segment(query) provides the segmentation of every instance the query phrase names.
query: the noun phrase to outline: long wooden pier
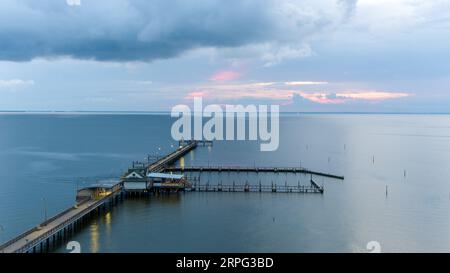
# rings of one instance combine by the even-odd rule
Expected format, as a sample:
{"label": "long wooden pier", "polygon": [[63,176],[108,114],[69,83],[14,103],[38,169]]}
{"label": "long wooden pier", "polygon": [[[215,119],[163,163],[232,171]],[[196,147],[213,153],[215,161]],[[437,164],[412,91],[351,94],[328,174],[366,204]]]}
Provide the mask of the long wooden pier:
{"label": "long wooden pier", "polygon": [[[50,244],[55,244],[62,241],[72,235],[75,229],[88,217],[94,212],[98,212],[101,207],[105,208],[106,204],[113,205],[123,196],[125,189],[122,181],[108,188],[108,191],[100,191],[85,199],[83,194],[89,193],[90,188],[85,188],[79,191],[82,199],[78,200],[75,206],[71,207],[14,238],[0,246],[0,253],[47,252],[49,249]],[[191,188],[186,189],[191,191],[218,192],[287,192],[310,193],[323,193],[324,189],[313,180],[312,175],[320,176],[343,180],[343,176],[309,170],[304,168],[272,167],[251,167],[229,166],[204,166],[176,167],[172,165],[183,156],[196,148],[199,144],[203,146],[210,146],[213,142],[205,141],[181,141],[178,149],[173,152],[159,159],[154,162],[143,165],[143,169],[148,173],[153,172],[231,172],[282,173],[303,173],[311,175],[310,185],[301,185],[295,186],[287,185],[277,185],[272,183],[272,185],[251,185],[247,183],[243,185],[230,184],[222,185],[222,183],[212,186],[209,184],[194,183]]]}
{"label": "long wooden pier", "polygon": [[[118,196],[122,197],[123,189],[121,185],[116,190],[99,199],[92,199],[79,202],[74,206],[69,208],[37,226],[30,229],[0,246],[0,253],[14,253],[35,252],[38,250],[41,252],[48,250],[50,245],[68,236],[78,226],[79,222],[96,210],[108,203],[114,203]],[[190,151],[196,148],[199,143],[196,141],[188,141],[180,143],[180,147],[175,151],[152,163],[147,166],[148,172],[157,172],[162,171],[168,166]]]}
{"label": "long wooden pier", "polygon": [[98,209],[108,203],[113,204],[120,198],[121,193],[121,189],[119,189],[99,199],[87,200],[80,202],[74,206],[58,214],[37,226],[32,228],[13,239],[0,246],[0,253],[18,253],[35,252],[38,250],[41,252],[48,250],[51,244],[55,244],[55,242],[68,237],[85,218]]}
{"label": "long wooden pier", "polygon": [[175,151],[147,166],[148,173],[149,172],[160,172],[162,171],[170,165],[172,164],[184,155],[197,147],[198,143],[197,141],[192,141],[185,143],[181,143],[186,145],[185,146],[181,146]]}
{"label": "long wooden pier", "polygon": [[337,175],[323,172],[313,171],[308,169],[296,167],[253,167],[231,166],[191,166],[187,167],[169,167],[165,168],[165,171],[174,172],[244,172],[267,173],[301,173],[319,176],[331,178],[340,180],[344,180],[344,176]]}

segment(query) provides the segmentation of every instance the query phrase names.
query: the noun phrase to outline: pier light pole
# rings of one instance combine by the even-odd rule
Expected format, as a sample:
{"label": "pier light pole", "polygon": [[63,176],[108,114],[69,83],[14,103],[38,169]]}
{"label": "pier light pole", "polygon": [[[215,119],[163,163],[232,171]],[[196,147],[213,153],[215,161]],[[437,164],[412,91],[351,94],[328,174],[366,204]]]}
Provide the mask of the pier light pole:
{"label": "pier light pole", "polygon": [[47,209],[46,198],[42,198],[44,211],[44,222],[47,221]]}
{"label": "pier light pole", "polygon": [[0,245],[3,241],[3,235],[4,229],[3,225],[0,224],[0,234],[1,232],[0,241]]}

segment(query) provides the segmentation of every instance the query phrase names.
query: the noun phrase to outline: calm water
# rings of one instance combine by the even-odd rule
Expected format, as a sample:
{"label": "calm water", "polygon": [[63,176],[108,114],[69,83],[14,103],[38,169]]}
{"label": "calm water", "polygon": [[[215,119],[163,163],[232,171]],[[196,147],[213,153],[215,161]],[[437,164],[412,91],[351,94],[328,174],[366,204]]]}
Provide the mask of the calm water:
{"label": "calm water", "polygon": [[[326,188],[323,195],[252,193],[192,193],[127,200],[91,222],[72,239],[81,242],[83,252],[328,252],[365,252],[368,241],[379,241],[383,251],[395,252],[400,251],[450,251],[450,115],[293,115],[282,117],[280,127],[280,146],[277,152],[261,153],[257,142],[215,142],[213,148],[199,148],[182,158],[185,165],[219,164],[223,165],[298,166],[345,175],[344,181],[316,178]],[[0,226],[0,241],[4,241],[35,225],[43,220],[45,203],[50,216],[73,204],[76,189],[102,178],[118,177],[133,160],[143,160],[147,154],[164,154],[173,150],[170,134],[171,118],[160,115],[0,115]],[[202,181],[230,183],[263,181],[261,183],[307,183],[308,177],[299,175],[203,174]],[[56,250],[65,253],[65,247]]]}

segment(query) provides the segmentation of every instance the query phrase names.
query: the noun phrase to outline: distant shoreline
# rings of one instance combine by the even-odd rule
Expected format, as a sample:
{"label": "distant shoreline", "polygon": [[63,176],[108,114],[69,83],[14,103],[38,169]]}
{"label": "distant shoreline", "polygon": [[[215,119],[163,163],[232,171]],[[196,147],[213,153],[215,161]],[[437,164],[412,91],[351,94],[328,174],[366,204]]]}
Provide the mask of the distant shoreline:
{"label": "distant shoreline", "polygon": [[[13,110],[9,111],[5,110],[0,110],[0,115],[12,115],[16,114],[31,115],[40,115],[38,114],[47,115],[170,115],[170,111],[35,111]],[[280,112],[280,114],[285,116],[302,115],[450,115],[450,112],[437,112],[433,113],[425,112]]]}

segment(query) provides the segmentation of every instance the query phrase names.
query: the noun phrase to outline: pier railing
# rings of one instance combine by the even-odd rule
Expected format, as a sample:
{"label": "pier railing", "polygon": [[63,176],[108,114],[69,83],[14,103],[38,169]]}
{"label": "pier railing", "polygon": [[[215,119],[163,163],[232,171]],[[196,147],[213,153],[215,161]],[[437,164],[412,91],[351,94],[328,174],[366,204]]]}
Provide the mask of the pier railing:
{"label": "pier railing", "polygon": [[231,166],[184,166],[180,167],[166,167],[164,171],[183,172],[270,172],[275,173],[280,172],[301,173],[314,175],[332,178],[340,180],[344,180],[344,176],[327,173],[324,172],[314,171],[305,168],[297,167],[269,167]]}
{"label": "pier railing", "polygon": [[197,146],[197,142],[195,141],[189,141],[187,145],[180,148],[168,155],[162,158],[151,164],[147,167],[148,172],[160,171],[166,167],[167,166],[171,164],[182,156],[187,153],[193,149]]}
{"label": "pier railing", "polygon": [[29,231],[24,232],[18,236],[8,241],[1,245],[0,246],[0,253],[2,253],[2,250],[11,245],[24,238],[30,234],[36,231],[38,231],[38,227],[34,227],[28,230]]}
{"label": "pier railing", "polygon": [[[39,230],[39,227],[45,226],[49,223],[50,223],[74,209],[74,207],[71,207],[67,209],[48,219],[43,222],[37,226],[34,227],[12,239],[0,245],[0,251],[5,248],[24,238],[34,232]],[[79,202],[75,205],[81,205],[89,200],[87,199],[80,202]]]}
{"label": "pier railing", "polygon": [[[90,205],[79,212],[51,229],[40,235],[35,239],[31,240],[21,247],[13,251],[19,253],[25,252],[42,241],[51,236],[58,231],[62,229],[69,224],[82,217],[91,211],[95,209],[101,205],[107,200],[122,190],[120,189],[106,196]],[[77,208],[72,207],[54,216],[46,221],[42,223],[37,227],[35,227],[25,232],[13,239],[0,246],[0,252],[20,240],[31,234],[40,230],[39,227],[43,227],[72,211]],[[82,205],[90,200],[86,200],[76,205]]]}
{"label": "pier railing", "polygon": [[308,186],[306,185],[293,186],[287,185],[272,185],[236,184],[228,184],[224,185],[220,184],[216,185],[203,184],[199,185],[195,184],[190,189],[190,191],[211,192],[275,192],[298,193],[323,193],[323,188],[315,185]]}

